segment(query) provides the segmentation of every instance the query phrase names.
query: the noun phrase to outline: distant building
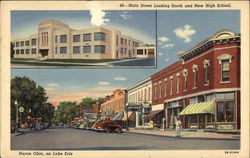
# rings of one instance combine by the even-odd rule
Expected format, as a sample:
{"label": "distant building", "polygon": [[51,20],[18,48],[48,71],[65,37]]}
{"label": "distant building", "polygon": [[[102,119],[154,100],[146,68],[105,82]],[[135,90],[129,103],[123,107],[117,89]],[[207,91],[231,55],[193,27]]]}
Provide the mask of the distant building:
{"label": "distant building", "polygon": [[43,21],[38,24],[38,34],[30,35],[29,37],[16,39],[13,40],[14,46],[14,58],[27,58],[50,59],[118,59],[125,58],[146,57],[154,57],[155,51],[154,47],[147,48],[143,47],[143,50],[147,50],[143,54],[137,53],[137,49],[140,48],[138,52],[142,52],[140,46],[142,43],[141,41],[131,37],[122,34],[121,31],[115,30],[111,30],[104,28],[96,28],[79,30],[75,30],[69,27],[68,25],[56,20],[46,20],[48,21]]}

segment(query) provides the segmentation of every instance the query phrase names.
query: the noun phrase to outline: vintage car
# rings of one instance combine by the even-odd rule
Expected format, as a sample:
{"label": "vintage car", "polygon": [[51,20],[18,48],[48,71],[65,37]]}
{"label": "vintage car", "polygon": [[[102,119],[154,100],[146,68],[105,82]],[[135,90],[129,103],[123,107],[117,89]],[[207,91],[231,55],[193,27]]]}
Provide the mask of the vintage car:
{"label": "vintage car", "polygon": [[92,127],[93,130],[96,131],[101,131],[109,133],[113,132],[120,133],[122,132],[122,129],[120,125],[113,121],[109,120],[103,120],[95,122],[93,126]]}

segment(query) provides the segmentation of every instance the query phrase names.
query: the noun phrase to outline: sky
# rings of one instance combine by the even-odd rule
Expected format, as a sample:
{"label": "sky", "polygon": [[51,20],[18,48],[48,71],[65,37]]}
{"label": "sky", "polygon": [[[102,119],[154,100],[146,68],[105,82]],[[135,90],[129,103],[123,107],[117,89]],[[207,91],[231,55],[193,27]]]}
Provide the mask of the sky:
{"label": "sky", "polygon": [[[191,11],[179,10],[157,11],[157,26],[155,23],[155,11],[104,11],[100,10],[98,11],[48,11],[12,12],[12,38],[20,37],[26,34],[28,35],[32,32],[36,33],[36,29],[32,30],[41,20],[46,20],[51,19],[56,20],[60,20],[66,23],[71,27],[77,29],[81,29],[85,27],[112,27],[121,29],[127,33],[132,33],[149,42],[155,42],[155,38],[157,38],[157,68],[149,69],[128,69],[124,68],[120,69],[12,69],[12,79],[16,76],[25,76],[35,81],[40,85],[45,88],[50,102],[54,105],[61,101],[75,101],[79,102],[83,97],[94,97],[92,98],[103,97],[110,93],[117,88],[126,88],[144,79],[166,67],[174,63],[179,60],[177,53],[183,50],[188,50],[200,42],[210,37],[215,33],[223,29],[228,29],[240,34],[240,12],[236,10],[212,10],[195,10]],[[155,25],[157,29],[157,37],[155,35]]]}

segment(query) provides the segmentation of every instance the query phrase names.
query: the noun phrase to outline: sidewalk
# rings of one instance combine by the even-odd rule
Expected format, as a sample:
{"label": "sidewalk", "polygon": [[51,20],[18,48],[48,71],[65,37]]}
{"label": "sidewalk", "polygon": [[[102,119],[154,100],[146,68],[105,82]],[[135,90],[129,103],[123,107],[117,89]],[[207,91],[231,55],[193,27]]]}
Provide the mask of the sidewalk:
{"label": "sidewalk", "polygon": [[[193,139],[207,139],[224,140],[240,140],[240,134],[227,134],[211,132],[203,132],[203,130],[191,131],[185,131],[181,130],[180,133],[181,133],[181,137],[178,138]],[[151,130],[145,129],[140,129],[130,128],[129,131],[124,131],[124,133],[138,134],[145,135],[158,136],[165,137],[176,138],[176,131],[174,130],[163,130],[155,129]]]}

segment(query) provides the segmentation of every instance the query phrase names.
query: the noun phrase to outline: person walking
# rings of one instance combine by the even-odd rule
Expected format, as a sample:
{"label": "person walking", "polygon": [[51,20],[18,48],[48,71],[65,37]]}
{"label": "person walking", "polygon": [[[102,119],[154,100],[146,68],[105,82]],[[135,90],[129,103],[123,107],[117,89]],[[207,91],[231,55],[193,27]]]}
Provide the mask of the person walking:
{"label": "person walking", "polygon": [[154,123],[153,120],[150,120],[149,125],[151,131],[154,127]]}
{"label": "person walking", "polygon": [[181,136],[180,133],[181,122],[178,117],[176,120],[176,137],[180,137]]}

